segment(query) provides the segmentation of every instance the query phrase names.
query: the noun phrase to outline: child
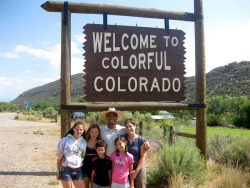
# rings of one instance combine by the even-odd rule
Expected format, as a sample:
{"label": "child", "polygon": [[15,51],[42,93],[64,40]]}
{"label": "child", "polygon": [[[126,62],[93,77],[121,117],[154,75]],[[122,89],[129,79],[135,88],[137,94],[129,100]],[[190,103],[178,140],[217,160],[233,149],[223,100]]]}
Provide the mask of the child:
{"label": "child", "polygon": [[[87,143],[83,136],[85,132],[84,127],[85,125],[81,122],[77,122],[59,142],[57,152],[57,180],[59,180],[60,179],[64,188],[68,188],[72,187],[72,180],[76,188],[85,186],[82,180],[83,179],[82,168],[81,170],[82,164],[82,159],[86,151],[86,147]],[[65,159],[62,163],[62,158],[64,156]]]}
{"label": "child", "polygon": [[127,152],[127,140],[122,136],[120,136],[116,138],[115,143],[117,149],[118,150],[111,155],[112,165],[112,188],[132,188],[134,187],[134,183],[132,179],[130,183],[129,180],[129,176],[133,169],[133,155]]}
{"label": "child", "polygon": [[91,169],[92,158],[96,156],[97,156],[96,149],[96,143],[99,139],[100,141],[100,128],[97,124],[93,124],[91,125],[90,125],[87,131],[86,136],[87,146],[86,150],[86,154],[84,158],[83,165],[82,167],[84,180],[85,186],[85,188],[89,188],[89,186],[91,175],[92,170]]}
{"label": "child", "polygon": [[92,167],[91,186],[93,188],[109,188],[111,185],[111,175],[112,163],[109,157],[105,156],[106,149],[107,145],[105,141],[101,140],[99,140],[96,144],[96,149],[98,156],[94,157],[92,160]]}

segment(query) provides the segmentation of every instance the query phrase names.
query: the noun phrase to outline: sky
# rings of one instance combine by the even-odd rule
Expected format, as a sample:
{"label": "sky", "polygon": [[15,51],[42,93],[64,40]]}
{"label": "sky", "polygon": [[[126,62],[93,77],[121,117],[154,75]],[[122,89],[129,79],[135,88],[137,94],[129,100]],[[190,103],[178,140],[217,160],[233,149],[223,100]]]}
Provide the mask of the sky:
{"label": "sky", "polygon": [[[56,80],[60,79],[61,43],[61,13],[55,12],[47,12],[40,6],[47,1],[41,0],[0,0],[0,7],[1,26],[0,33],[0,102],[10,102],[27,90],[43,85]],[[208,72],[215,68],[226,65],[233,62],[250,61],[249,45],[250,41],[250,0],[203,0],[204,23],[206,70]],[[83,44],[84,40],[83,31],[83,26],[88,23],[103,24],[103,16],[94,14],[78,14],[72,13],[71,18],[71,75],[83,72],[84,67]],[[136,1],[132,0],[121,1],[117,0],[70,0],[67,2],[76,2],[98,4],[106,4],[145,8],[150,8],[178,12],[194,12],[194,0],[140,0]],[[178,21],[170,20],[170,29],[178,29],[184,31],[186,34],[185,44],[186,50],[185,58],[186,76],[195,76],[194,22]],[[164,28],[164,20],[123,16],[114,16],[108,15],[108,24],[160,28]]]}

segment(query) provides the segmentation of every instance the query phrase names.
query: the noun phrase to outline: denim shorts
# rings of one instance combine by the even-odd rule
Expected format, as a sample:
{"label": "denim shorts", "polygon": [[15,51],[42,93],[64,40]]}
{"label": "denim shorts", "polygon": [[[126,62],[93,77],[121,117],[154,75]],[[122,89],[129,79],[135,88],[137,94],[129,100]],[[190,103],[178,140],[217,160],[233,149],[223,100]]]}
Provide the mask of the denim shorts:
{"label": "denim shorts", "polygon": [[59,176],[60,178],[60,180],[68,181],[77,180],[83,180],[83,178],[82,169],[80,168],[73,169],[73,168],[66,167],[62,166],[60,170]]}
{"label": "denim shorts", "polygon": [[125,184],[119,184],[112,181],[111,188],[130,188],[130,182],[128,182]]}

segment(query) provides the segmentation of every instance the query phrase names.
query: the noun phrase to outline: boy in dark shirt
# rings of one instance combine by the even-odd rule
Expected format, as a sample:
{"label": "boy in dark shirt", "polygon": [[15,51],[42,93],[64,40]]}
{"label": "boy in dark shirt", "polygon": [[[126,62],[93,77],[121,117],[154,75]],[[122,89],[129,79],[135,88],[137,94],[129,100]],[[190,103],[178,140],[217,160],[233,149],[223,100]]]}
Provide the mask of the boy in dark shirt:
{"label": "boy in dark shirt", "polygon": [[112,163],[111,159],[107,156],[105,154],[107,145],[105,141],[101,140],[98,140],[96,144],[96,149],[98,156],[94,157],[92,160],[92,168],[91,183],[91,187],[94,188],[110,188],[111,186],[111,180],[112,174],[111,176]]}

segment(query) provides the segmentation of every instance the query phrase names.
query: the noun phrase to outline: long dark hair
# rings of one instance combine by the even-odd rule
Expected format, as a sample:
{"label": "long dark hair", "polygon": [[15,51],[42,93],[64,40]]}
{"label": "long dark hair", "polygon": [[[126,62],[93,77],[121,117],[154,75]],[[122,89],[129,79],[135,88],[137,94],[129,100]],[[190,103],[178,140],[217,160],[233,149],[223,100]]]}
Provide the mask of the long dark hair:
{"label": "long dark hair", "polygon": [[[115,139],[115,144],[116,146],[116,142],[119,141],[120,141],[126,144],[125,146],[125,150],[126,156],[128,151],[127,146],[127,141],[125,137],[124,136],[120,136]],[[119,156],[119,151],[118,148],[116,151],[116,155]]]}
{"label": "long dark hair", "polygon": [[[66,134],[64,137],[65,137],[69,134],[74,135],[74,130],[73,130],[76,126],[81,125],[83,126],[84,129],[85,126],[85,124],[83,122],[79,121],[80,122],[76,122],[72,127]],[[85,139],[85,135],[86,133],[85,128],[84,131],[82,135]]]}

